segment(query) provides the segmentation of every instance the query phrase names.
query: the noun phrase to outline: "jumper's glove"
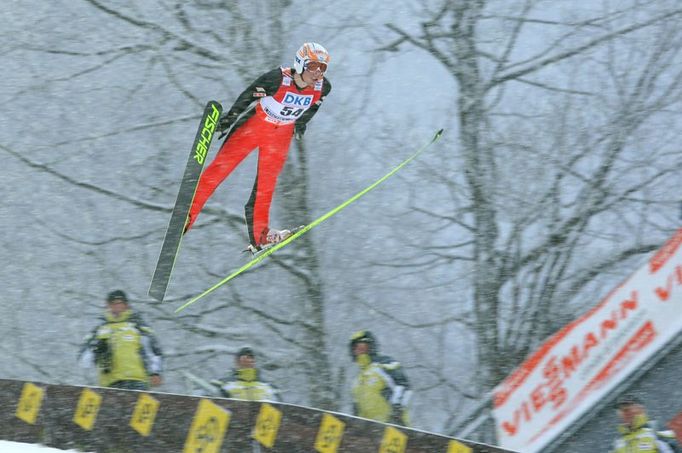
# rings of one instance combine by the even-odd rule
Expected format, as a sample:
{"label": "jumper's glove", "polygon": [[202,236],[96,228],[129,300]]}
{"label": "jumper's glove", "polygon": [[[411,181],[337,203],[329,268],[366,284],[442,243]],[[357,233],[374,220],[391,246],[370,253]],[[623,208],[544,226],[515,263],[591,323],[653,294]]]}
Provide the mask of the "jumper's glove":
{"label": "jumper's glove", "polygon": [[399,425],[404,425],[403,416],[404,409],[402,405],[398,404],[393,404],[391,408],[392,408],[391,415],[388,422]]}
{"label": "jumper's glove", "polygon": [[297,123],[295,125],[295,137],[298,141],[302,140],[306,130],[306,124],[300,123],[301,124]]}

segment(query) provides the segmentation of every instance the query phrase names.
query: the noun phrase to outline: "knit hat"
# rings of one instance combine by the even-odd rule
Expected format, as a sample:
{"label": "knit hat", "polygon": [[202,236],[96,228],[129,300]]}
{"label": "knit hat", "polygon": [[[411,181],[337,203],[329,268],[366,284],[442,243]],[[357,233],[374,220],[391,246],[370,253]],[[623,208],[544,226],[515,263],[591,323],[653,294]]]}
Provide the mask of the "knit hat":
{"label": "knit hat", "polygon": [[128,299],[124,291],[120,290],[115,290],[111,292],[110,292],[107,297],[107,303],[112,303],[116,301],[122,301],[127,304],[128,304]]}
{"label": "knit hat", "polygon": [[642,404],[640,399],[635,396],[636,395],[630,394],[624,394],[626,395],[621,395],[616,401],[616,405],[615,403],[616,408],[620,408],[624,406],[635,405],[635,404],[640,405]]}
{"label": "knit hat", "polygon": [[245,346],[247,347],[243,347],[240,349],[238,351],[235,355],[236,359],[242,356],[248,356],[255,357],[255,353],[251,347]]}

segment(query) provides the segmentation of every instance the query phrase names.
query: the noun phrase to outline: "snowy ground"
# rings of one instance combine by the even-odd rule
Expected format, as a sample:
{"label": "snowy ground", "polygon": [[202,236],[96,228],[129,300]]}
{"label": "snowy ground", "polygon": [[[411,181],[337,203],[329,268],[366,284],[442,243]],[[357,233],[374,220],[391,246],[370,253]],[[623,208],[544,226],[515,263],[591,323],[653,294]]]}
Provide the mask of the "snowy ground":
{"label": "snowy ground", "polygon": [[75,450],[62,450],[41,445],[27,444],[0,440],[0,452],[5,453],[62,453],[66,451],[69,452],[75,452]]}

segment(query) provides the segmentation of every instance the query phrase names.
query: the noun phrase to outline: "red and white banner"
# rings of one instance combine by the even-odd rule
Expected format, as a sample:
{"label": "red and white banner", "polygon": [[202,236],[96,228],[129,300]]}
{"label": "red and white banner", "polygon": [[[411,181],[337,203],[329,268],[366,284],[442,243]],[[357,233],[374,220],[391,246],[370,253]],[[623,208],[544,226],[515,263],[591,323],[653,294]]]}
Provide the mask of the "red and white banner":
{"label": "red and white banner", "polygon": [[526,453],[539,452],[603,397],[682,330],[682,229],[680,229],[646,264],[610,293],[595,307],[548,339],[539,349],[495,389],[493,410],[499,442],[502,447]]}

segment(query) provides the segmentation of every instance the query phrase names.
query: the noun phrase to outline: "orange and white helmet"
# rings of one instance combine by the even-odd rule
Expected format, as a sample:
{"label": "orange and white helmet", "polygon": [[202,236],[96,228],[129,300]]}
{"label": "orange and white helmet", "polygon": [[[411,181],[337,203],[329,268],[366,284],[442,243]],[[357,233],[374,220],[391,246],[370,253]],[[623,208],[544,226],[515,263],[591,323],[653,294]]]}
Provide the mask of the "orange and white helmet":
{"label": "orange and white helmet", "polygon": [[321,65],[322,72],[325,72],[330,61],[330,57],[328,52],[322,45],[312,42],[307,42],[300,47],[296,53],[295,58],[294,68],[297,73],[302,74],[304,69],[305,69],[309,63],[314,62]]}

